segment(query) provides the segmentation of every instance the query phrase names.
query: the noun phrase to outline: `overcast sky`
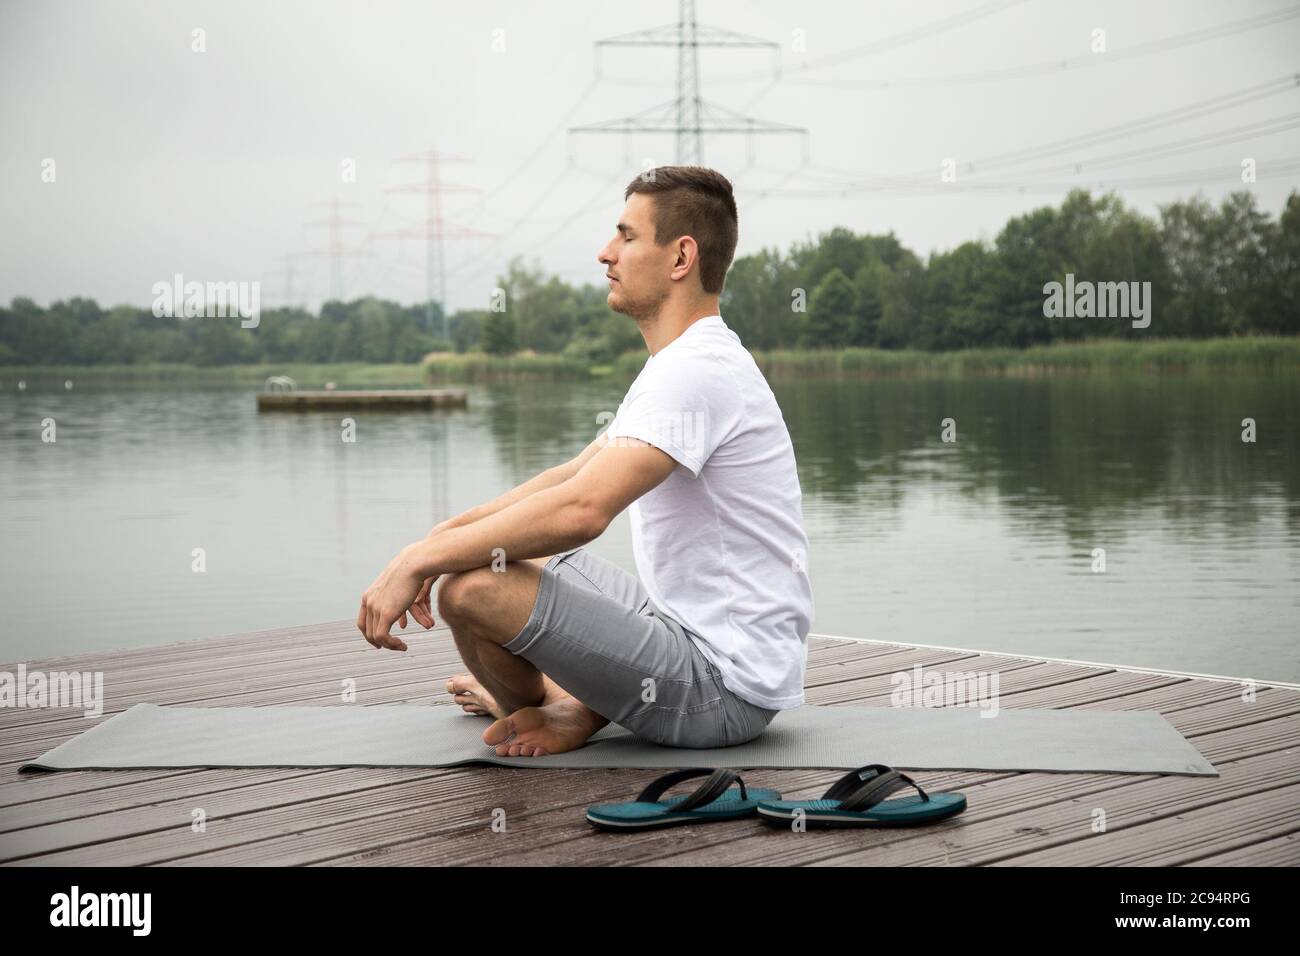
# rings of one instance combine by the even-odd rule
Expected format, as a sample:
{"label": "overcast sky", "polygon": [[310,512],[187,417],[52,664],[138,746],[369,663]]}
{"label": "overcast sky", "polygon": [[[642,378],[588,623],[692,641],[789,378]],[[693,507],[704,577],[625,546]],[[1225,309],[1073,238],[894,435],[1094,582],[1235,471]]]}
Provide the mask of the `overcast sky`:
{"label": "overcast sky", "polygon": [[[324,2],[0,0],[0,299],[92,296],[104,304],[150,304],[152,284],[180,272],[189,280],[261,280],[264,309],[285,299],[285,256],[295,256],[294,299],[316,306],[332,289],[327,202],[343,202],[343,292],[415,302],[425,298],[425,245],[384,235],[424,227],[426,195],[393,188],[424,182],[426,167],[395,160],[433,148],[468,159],[444,166],[444,180],[482,190],[444,196],[447,222],[494,237],[445,241],[450,307],[482,307],[509,257],[522,253],[570,282],[602,281],[595,255],[614,230],[625,183],[645,165],[676,162],[672,136],[570,136],[566,127],[628,116],[676,97],[677,53],[672,47],[604,48],[597,77],[595,41],[676,22],[676,2]],[[1145,211],[1199,191],[1214,200],[1240,187],[1243,158],[1257,160],[1259,204],[1274,216],[1300,179],[1300,14],[1295,0],[1148,2],[1081,0],[799,2],[699,0],[699,23],[776,42],[781,49],[701,49],[701,94],[712,105],[771,123],[805,127],[809,136],[704,137],[704,162],[734,179],[740,213],[739,255],[804,239],[839,224],[861,232],[893,232],[922,256],[977,238],[991,239],[1010,216],[1060,199],[1070,184],[1112,183],[1127,202]],[[956,182],[940,181],[944,159],[955,160]],[[342,181],[346,160],[355,162],[356,182]],[[195,29],[202,29],[206,51],[193,51]]]}

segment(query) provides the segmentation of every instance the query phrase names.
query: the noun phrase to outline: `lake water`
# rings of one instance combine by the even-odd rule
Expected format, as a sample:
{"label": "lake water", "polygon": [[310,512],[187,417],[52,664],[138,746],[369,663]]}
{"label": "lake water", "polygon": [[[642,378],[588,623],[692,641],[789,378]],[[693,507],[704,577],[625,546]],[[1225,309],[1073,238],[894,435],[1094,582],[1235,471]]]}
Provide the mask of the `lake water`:
{"label": "lake water", "polygon": [[[1263,679],[1300,681],[1300,471],[1300,384],[1281,376],[1098,376],[780,383],[774,386],[798,454],[816,609],[815,632]],[[471,387],[468,411],[358,414],[355,443],[343,442],[339,414],[257,414],[254,389],[31,385],[20,394],[11,378],[0,392],[0,660],[9,662],[352,617],[365,587],[393,554],[442,518],[489,498],[578,452],[608,420],[623,394],[619,385],[534,383]],[[634,569],[626,514],[589,547],[630,570]],[[1241,420],[1256,420],[1258,442],[1242,443]],[[941,420],[955,418],[957,441],[941,442]],[[45,418],[55,419],[57,441],[41,441]],[[1105,548],[1105,573],[1093,573],[1093,551]],[[207,570],[194,572],[194,549],[202,549]]]}

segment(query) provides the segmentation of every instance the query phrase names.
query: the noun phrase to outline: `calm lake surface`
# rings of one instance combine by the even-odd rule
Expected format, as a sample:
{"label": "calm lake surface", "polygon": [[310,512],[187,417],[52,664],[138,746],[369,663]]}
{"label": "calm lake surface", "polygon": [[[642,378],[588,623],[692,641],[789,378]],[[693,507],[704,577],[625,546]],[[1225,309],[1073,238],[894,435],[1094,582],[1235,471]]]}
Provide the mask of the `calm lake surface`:
{"label": "calm lake surface", "polygon": [[[792,383],[774,386],[798,456],[816,609],[815,632],[1263,679],[1300,681],[1300,383],[1279,376],[1090,376]],[[345,443],[336,413],[258,415],[254,389],[31,385],[21,394],[12,379],[0,382],[0,661],[15,663],[98,649],[146,645],[355,616],[361,593],[391,556],[442,518],[488,499],[584,448],[612,416],[625,385],[535,383],[471,387],[468,411],[357,415],[355,443]],[[600,555],[634,571],[626,514],[590,546]],[[956,419],[956,443],[941,441],[941,419]],[[1257,421],[1257,443],[1241,442],[1242,420]],[[56,420],[56,442],[40,439],[45,418]],[[1096,548],[1105,548],[1106,573],[1092,571]],[[191,569],[201,547],[207,571]]]}

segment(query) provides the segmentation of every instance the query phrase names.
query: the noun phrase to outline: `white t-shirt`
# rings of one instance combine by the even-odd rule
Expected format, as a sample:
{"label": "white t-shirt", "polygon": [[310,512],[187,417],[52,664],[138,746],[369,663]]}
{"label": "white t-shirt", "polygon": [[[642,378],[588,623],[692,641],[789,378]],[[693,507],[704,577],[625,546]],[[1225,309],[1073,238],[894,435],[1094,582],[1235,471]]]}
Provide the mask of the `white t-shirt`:
{"label": "white t-shirt", "polygon": [[654,605],[682,625],[734,694],[763,708],[788,709],[803,704],[807,637],[813,617],[813,597],[806,568],[808,543],[803,526],[801,494],[790,436],[772,391],[749,352],[719,314],[700,319],[648,360],[628,391],[605,435],[609,441],[627,436],[657,446],[680,463],[668,478],[629,506],[637,572]]}

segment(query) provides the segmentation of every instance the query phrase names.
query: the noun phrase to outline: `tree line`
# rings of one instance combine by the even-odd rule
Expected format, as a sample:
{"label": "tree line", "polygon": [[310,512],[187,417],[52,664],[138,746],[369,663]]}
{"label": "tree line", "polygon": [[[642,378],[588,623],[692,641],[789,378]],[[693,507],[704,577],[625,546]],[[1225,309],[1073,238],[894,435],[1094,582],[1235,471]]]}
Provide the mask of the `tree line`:
{"label": "tree line", "polygon": [[[1253,192],[1235,192],[1216,205],[1201,197],[1164,204],[1153,219],[1125,206],[1118,197],[1078,190],[1060,202],[1011,219],[991,242],[972,241],[922,259],[891,234],[860,234],[841,226],[782,251],[767,248],[734,261],[720,306],[726,320],[750,349],[875,347],[944,350],[991,346],[1015,347],[1096,337],[1207,337],[1300,333],[1300,193],[1293,192],[1276,219],[1259,209]],[[70,298],[43,308],[27,297],[0,308],[0,365],[185,363],[216,365],[274,362],[416,362],[433,350],[509,355],[526,349],[600,364],[644,347],[634,322],[607,309],[605,287],[571,285],[515,258],[497,281],[500,290],[492,307],[448,315],[449,340],[441,340],[442,315],[435,304],[431,329],[425,305],[406,306],[373,297],[326,302],[316,314],[294,307],[266,310],[255,328],[242,328],[238,321],[154,316],[152,309],[121,305],[104,310],[91,298]],[[1046,285],[1069,277],[1091,283],[1150,283],[1151,326],[1139,329],[1122,320],[1045,315]]]}

